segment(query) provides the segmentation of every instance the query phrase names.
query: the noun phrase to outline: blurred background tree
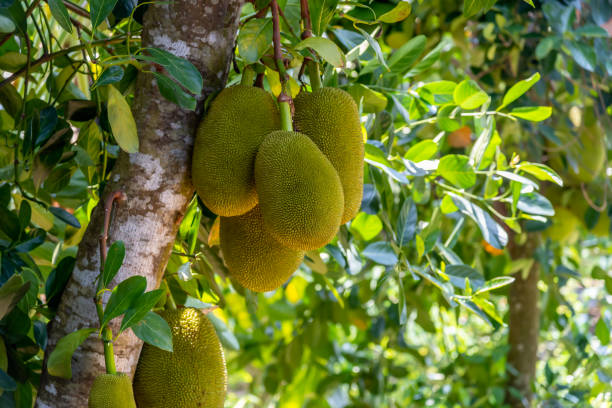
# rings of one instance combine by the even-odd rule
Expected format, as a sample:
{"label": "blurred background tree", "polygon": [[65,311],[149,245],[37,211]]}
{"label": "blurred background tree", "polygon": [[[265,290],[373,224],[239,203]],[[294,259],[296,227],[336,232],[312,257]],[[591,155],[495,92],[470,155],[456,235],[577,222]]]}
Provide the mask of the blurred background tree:
{"label": "blurred background tree", "polygon": [[[610,341],[612,289],[611,193],[609,157],[612,140],[611,48],[612,4],[609,0],[571,1],[490,0],[450,1],[309,1],[315,42],[301,43],[300,0],[281,0],[283,41],[293,96],[311,84],[300,69],[306,56],[320,63],[323,85],[346,89],[358,103],[367,140],[364,196],[360,213],[323,250],[310,252],[300,270],[278,291],[259,295],[247,291],[231,281],[218,246],[218,222],[185,185],[177,212],[185,211],[179,226],[164,230],[173,253],[156,251],[149,284],[163,273],[162,287],[178,305],[220,308],[209,314],[224,345],[228,362],[230,407],[361,408],[369,407],[608,406],[612,403],[612,365]],[[105,8],[97,2],[24,1],[2,2],[0,64],[5,80],[1,83],[0,210],[0,370],[0,406],[31,407],[35,399],[48,347],[47,323],[53,318],[77,258],[77,248],[91,219],[93,226],[102,213],[91,213],[102,195],[131,174],[119,163],[127,163],[134,141],[116,127],[131,112],[113,113],[108,106],[112,86],[130,104],[146,86],[137,71],[155,71],[154,102],[165,96],[168,112],[183,112],[186,130],[193,127],[204,104],[188,68],[171,69],[172,56],[144,48],[158,46],[190,60],[204,76],[204,96],[211,97],[224,83],[205,73],[227,71],[235,27],[206,27],[224,37],[217,63],[154,41],[141,32],[143,6],[124,0]],[[271,53],[272,24],[267,0],[258,0],[242,6],[230,84],[238,83],[248,66],[257,73],[257,83],[277,95],[281,88]],[[145,150],[150,136],[142,129],[145,113],[137,101],[132,109]],[[127,247],[126,270],[135,270],[142,254]],[[133,222],[139,211],[123,211],[115,223]],[[149,127],[171,132],[166,123],[152,122]],[[153,219],[165,210],[154,206],[146,214]],[[168,163],[163,174],[179,173]],[[156,172],[154,165],[131,170]],[[129,203],[146,201],[146,191]],[[92,226],[89,241],[99,234]],[[193,7],[180,2],[173,9]]]}

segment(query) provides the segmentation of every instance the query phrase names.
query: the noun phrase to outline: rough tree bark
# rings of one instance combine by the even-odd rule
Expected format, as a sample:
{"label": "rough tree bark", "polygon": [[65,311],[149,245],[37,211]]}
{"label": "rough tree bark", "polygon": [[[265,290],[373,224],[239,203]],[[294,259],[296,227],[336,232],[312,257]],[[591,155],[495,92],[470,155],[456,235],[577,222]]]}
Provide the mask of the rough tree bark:
{"label": "rough tree bark", "polygon": [[[140,150],[137,154],[120,154],[105,192],[123,190],[127,196],[127,202],[119,206],[110,229],[110,241],[123,240],[126,248],[126,259],[116,279],[120,281],[135,275],[146,276],[149,290],[159,286],[180,221],[193,193],[190,177],[190,158],[195,130],[200,114],[184,110],[161,97],[152,76],[148,74],[138,76],[133,110],[140,141]],[[242,0],[175,0],[151,5],[145,16],[142,38],[143,45],[161,48],[188,59],[201,71],[204,79],[204,96],[224,86],[231,62]],[[90,224],[79,248],[75,269],[65,291],[56,318],[51,322],[47,357],[61,337],[81,328],[99,326],[93,300],[99,267],[98,241],[103,219],[103,209],[99,206],[93,212]],[[72,361],[73,379],[63,380],[43,374],[36,404],[38,408],[86,407],[90,385],[96,376],[105,371],[102,342],[93,335],[75,352]],[[142,344],[129,330],[120,336],[115,345],[117,370],[133,375]]]}
{"label": "rough tree bark", "polygon": [[[540,318],[538,285],[540,265],[535,261],[529,270],[529,274],[524,280],[521,272],[514,274],[515,280],[510,286],[509,293],[509,329],[508,342],[510,349],[507,358],[507,369],[509,380],[509,386],[517,390],[520,397],[511,392],[507,392],[507,401],[514,408],[530,407],[533,396],[532,385],[535,379],[539,333],[539,322]],[[512,259],[533,258],[537,244],[535,237],[529,237],[525,245],[509,245],[509,251]]]}

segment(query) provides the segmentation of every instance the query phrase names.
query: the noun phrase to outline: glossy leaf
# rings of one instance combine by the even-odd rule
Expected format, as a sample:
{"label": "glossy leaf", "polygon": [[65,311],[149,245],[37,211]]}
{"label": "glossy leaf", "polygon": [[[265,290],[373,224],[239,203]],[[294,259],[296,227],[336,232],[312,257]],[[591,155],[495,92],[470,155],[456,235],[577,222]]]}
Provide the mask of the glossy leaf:
{"label": "glossy leaf", "polygon": [[136,124],[130,108],[122,94],[113,86],[107,86],[108,92],[108,117],[114,137],[121,149],[129,153],[134,153],[138,151],[139,147],[139,142],[137,132]]}
{"label": "glossy leaf", "polygon": [[527,92],[535,83],[539,81],[540,77],[540,73],[535,73],[527,79],[520,81],[511,87],[506,93],[503,98],[502,103],[497,109],[498,111],[504,108]]}
{"label": "glossy leaf", "polygon": [[534,122],[539,122],[547,119],[551,116],[552,112],[552,107],[547,107],[542,106],[538,107],[520,107],[513,109],[510,113],[510,115],[523,119],[528,120]]}
{"label": "glossy leaf", "polygon": [[325,60],[335,67],[343,67],[346,61],[344,54],[340,48],[335,43],[328,39],[323,37],[310,37],[303,40],[295,46],[295,49],[300,50],[307,48],[311,48],[315,51]]}
{"label": "glossy leaf", "polygon": [[117,2],[117,0],[89,0],[90,12],[90,18],[94,29],[98,27],[108,16],[111,13]]}
{"label": "glossy leaf", "polygon": [[173,350],[172,332],[166,321],[162,317],[155,313],[149,311],[144,317],[131,327],[132,330],[136,336],[145,342],[151,345],[166,351],[172,352]]}
{"label": "glossy leaf", "polygon": [[146,288],[146,278],[143,276],[133,276],[121,282],[112,290],[111,295],[105,308],[103,318],[101,323],[102,327],[106,326],[111,320],[126,312],[132,305],[136,301],[142,296]]}
{"label": "glossy leaf", "polygon": [[123,241],[114,241],[108,250],[105,264],[103,269],[102,278],[102,283],[104,288],[107,288],[113,279],[116,275],[123,262],[125,255],[125,247]]}
{"label": "glossy leaf", "polygon": [[454,91],[453,98],[454,96],[454,102],[462,108],[468,110],[475,109],[479,107],[489,100],[489,96],[485,93],[475,81],[470,79],[462,81],[458,84]]}
{"label": "glossy leaf", "polygon": [[447,155],[442,158],[438,166],[438,173],[445,179],[460,188],[469,188],[476,183],[476,175],[473,167],[469,163],[469,159],[467,156],[459,155]]}
{"label": "glossy leaf", "polygon": [[66,379],[71,379],[72,377],[71,362],[72,356],[76,350],[90,335],[97,330],[93,328],[84,328],[71,333],[65,336],[60,339],[51,353],[47,362],[47,370],[50,375]]}
{"label": "glossy leaf", "polygon": [[51,12],[54,18],[63,29],[72,34],[73,27],[67,10],[62,0],[48,0],[48,4]]}

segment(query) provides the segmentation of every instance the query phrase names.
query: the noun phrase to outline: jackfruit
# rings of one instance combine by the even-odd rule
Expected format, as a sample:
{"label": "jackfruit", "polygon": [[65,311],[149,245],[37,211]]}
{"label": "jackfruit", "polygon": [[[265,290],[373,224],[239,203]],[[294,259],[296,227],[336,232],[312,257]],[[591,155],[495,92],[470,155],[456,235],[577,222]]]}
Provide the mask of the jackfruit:
{"label": "jackfruit", "polygon": [[223,351],[212,323],[201,311],[193,308],[183,308],[176,310],[169,310],[158,313],[169,323],[173,338],[173,352],[169,352],[147,344],[143,346],[134,379],[134,393],[138,407],[155,408],[179,407],[184,408],[223,408],[227,385],[227,374]]}
{"label": "jackfruit", "polygon": [[258,146],[267,134],[280,128],[280,118],[277,106],[271,95],[262,89],[243,85],[237,85],[223,90],[213,101],[207,114],[198,127],[194,148],[192,166],[192,180],[199,197],[211,211],[222,216],[234,216],[246,213],[258,203],[254,184],[253,167]]}
{"label": "jackfruit", "polygon": [[276,131],[268,135],[263,141],[258,151],[255,164],[255,180],[262,216],[266,230],[281,244],[292,249],[305,250],[317,249],[330,241],[338,231],[344,209],[344,201],[342,187],[339,176],[331,163],[317,147],[313,141],[303,134],[289,131]]}
{"label": "jackfruit", "polygon": [[131,380],[125,373],[118,373],[116,374],[103,374],[96,377],[91,387],[88,402],[88,408],[136,408],[136,404],[134,398]]}
{"label": "jackfruit", "polygon": [[225,261],[232,277],[241,285],[250,290],[257,292],[264,292],[274,290],[281,286],[300,265],[305,252],[284,247],[273,238],[265,229],[259,206],[256,207],[244,215],[233,217],[221,217],[220,226],[220,244]]}
{"label": "jackfruit", "polygon": [[359,210],[361,203],[363,186],[364,146],[359,115],[356,103],[349,93],[336,88],[323,88],[311,93],[300,93],[294,102],[295,106],[295,114],[294,118],[296,130],[310,137],[330,161],[338,173],[342,184],[344,195],[344,211],[341,222],[343,224],[355,217]]}

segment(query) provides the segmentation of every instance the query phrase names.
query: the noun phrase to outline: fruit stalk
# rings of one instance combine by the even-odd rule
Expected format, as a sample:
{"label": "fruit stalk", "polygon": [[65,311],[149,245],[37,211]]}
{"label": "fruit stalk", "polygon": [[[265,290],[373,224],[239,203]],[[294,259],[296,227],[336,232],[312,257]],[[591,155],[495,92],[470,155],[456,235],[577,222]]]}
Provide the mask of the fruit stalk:
{"label": "fruit stalk", "polygon": [[281,129],[287,131],[293,131],[291,108],[291,98],[287,92],[287,75],[282,57],[279,16],[279,8],[277,0],[272,0],[271,4],[273,24],[273,32],[274,56],[278,70],[281,84],[281,91],[278,98],[281,118]]}
{"label": "fruit stalk", "polygon": [[[99,241],[101,265],[100,266],[100,276],[98,280],[98,286],[95,299],[96,309],[101,326],[102,324],[104,311],[102,301],[102,294],[104,290],[102,276],[104,266],[106,262],[108,233],[113,205],[116,200],[119,203],[125,201],[126,197],[124,192],[120,191],[116,191],[107,197],[104,208],[104,229]],[[107,324],[102,331],[102,337],[106,370],[107,374],[116,374],[116,369],[114,357],[113,340],[113,335],[112,330]]]}
{"label": "fruit stalk", "polygon": [[241,85],[249,86],[253,85],[256,74],[255,70],[250,66],[246,66],[242,72]]}

